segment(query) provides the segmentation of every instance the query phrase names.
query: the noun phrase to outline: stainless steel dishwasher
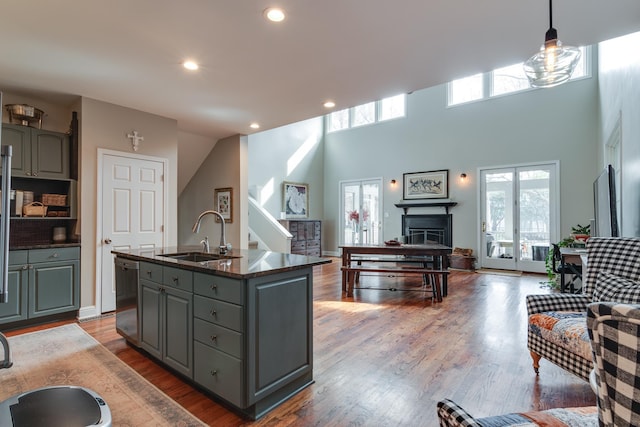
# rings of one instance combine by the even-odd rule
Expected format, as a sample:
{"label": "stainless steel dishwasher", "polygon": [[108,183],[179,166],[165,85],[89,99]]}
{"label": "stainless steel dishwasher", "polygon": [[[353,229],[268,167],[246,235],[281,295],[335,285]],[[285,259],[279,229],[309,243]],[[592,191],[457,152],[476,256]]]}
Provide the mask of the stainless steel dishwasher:
{"label": "stainless steel dishwasher", "polygon": [[115,264],[116,304],[116,328],[117,332],[133,344],[138,346],[139,340],[138,298],[139,281],[138,278],[139,263],[128,259],[115,257]]}

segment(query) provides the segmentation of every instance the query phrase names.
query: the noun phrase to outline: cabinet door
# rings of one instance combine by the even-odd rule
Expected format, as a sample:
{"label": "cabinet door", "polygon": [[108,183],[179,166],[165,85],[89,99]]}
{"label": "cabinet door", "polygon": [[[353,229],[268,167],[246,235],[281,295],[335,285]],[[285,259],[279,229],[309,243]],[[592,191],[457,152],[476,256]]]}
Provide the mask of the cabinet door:
{"label": "cabinet door", "polygon": [[140,280],[139,308],[140,322],[139,328],[140,334],[140,346],[160,361],[162,358],[161,326],[162,312],[162,294],[159,285],[145,280]]}
{"label": "cabinet door", "polygon": [[31,268],[29,272],[29,317],[36,317],[60,313],[78,309],[79,305],[79,294],[78,290],[79,276],[79,261],[60,261],[52,262],[31,264]]}
{"label": "cabinet door", "polygon": [[9,302],[0,305],[0,323],[6,323],[23,320],[27,319],[27,302],[28,280],[28,268],[25,263],[24,265],[19,265],[9,266],[8,280],[9,282]]}
{"label": "cabinet door", "polygon": [[2,145],[12,145],[12,176],[31,176],[31,143],[30,134],[31,128],[17,125],[3,124],[2,127]]}
{"label": "cabinet door", "polygon": [[189,378],[192,378],[192,353],[193,343],[192,338],[193,332],[192,321],[193,317],[192,302],[193,297],[191,293],[175,289],[166,286],[163,291],[163,313],[164,317],[163,324],[163,361],[168,365]]}
{"label": "cabinet door", "polygon": [[64,134],[47,131],[32,129],[31,144],[31,149],[32,175],[43,178],[69,179],[69,171],[70,149],[68,136]]}

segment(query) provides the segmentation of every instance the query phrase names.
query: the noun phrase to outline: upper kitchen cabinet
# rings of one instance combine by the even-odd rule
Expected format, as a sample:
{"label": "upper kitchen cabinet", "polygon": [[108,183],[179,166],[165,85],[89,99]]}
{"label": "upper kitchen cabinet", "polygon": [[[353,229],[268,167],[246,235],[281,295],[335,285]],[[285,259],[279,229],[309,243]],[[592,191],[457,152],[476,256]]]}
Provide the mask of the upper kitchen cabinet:
{"label": "upper kitchen cabinet", "polygon": [[2,128],[2,144],[12,145],[12,176],[23,176],[53,179],[70,179],[70,145],[69,136],[66,134],[23,126],[3,123]]}

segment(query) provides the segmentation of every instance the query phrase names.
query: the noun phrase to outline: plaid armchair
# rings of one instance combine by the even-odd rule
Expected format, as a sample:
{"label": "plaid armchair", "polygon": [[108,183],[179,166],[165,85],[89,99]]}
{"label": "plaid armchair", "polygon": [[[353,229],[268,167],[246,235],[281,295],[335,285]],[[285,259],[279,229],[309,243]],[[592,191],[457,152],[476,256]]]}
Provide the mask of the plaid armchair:
{"label": "plaid armchair", "polygon": [[600,301],[613,301],[640,304],[640,268],[640,238],[615,238],[593,237],[587,241],[587,267],[581,294],[563,294],[527,295],[526,302],[529,317],[528,334],[528,348],[533,359],[533,365],[536,375],[539,371],[539,362],[542,357],[587,381],[593,366],[591,346],[586,327],[586,311],[588,303]]}
{"label": "plaid armchair", "polygon": [[482,418],[475,418],[454,402],[448,399],[443,399],[436,404],[440,427],[504,427],[567,426],[598,427],[598,414],[596,406],[577,408],[560,408],[541,411],[534,411],[518,413],[512,413]]}
{"label": "plaid armchair", "polygon": [[587,315],[587,325],[593,349],[595,365],[594,371],[597,395],[599,426],[610,427],[640,426],[640,420],[640,356],[640,305],[634,305],[610,303],[593,303],[588,306]]}

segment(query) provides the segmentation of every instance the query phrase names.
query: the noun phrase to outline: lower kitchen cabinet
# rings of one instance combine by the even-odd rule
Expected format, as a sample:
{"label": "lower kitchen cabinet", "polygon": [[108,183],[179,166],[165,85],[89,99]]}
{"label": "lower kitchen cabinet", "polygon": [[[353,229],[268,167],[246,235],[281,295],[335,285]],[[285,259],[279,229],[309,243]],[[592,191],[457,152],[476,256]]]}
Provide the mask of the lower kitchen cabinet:
{"label": "lower kitchen cabinet", "polygon": [[78,246],[77,247],[56,248],[10,251],[9,256],[9,303],[0,305],[0,323],[8,323],[73,311],[79,309],[79,284],[80,254]]}
{"label": "lower kitchen cabinet", "polygon": [[[193,296],[191,290],[191,273],[164,266],[162,273],[163,279],[161,283],[140,278],[139,308],[140,314],[140,346],[150,354],[178,372],[189,378],[193,378],[193,349],[192,336]],[[149,271],[144,263],[141,263],[140,272]],[[174,275],[176,271],[180,271],[180,275]]]}
{"label": "lower kitchen cabinet", "polygon": [[140,339],[138,345],[151,356],[189,379],[249,418],[256,419],[313,382],[312,321],[312,267],[307,267],[248,278],[233,278],[159,263],[140,261],[138,302]]}
{"label": "lower kitchen cabinet", "polygon": [[9,253],[8,282],[8,292],[9,298],[8,302],[0,305],[0,323],[6,323],[24,320],[28,319],[28,280],[29,276],[28,265],[28,251],[25,250],[21,251],[13,251]]}

